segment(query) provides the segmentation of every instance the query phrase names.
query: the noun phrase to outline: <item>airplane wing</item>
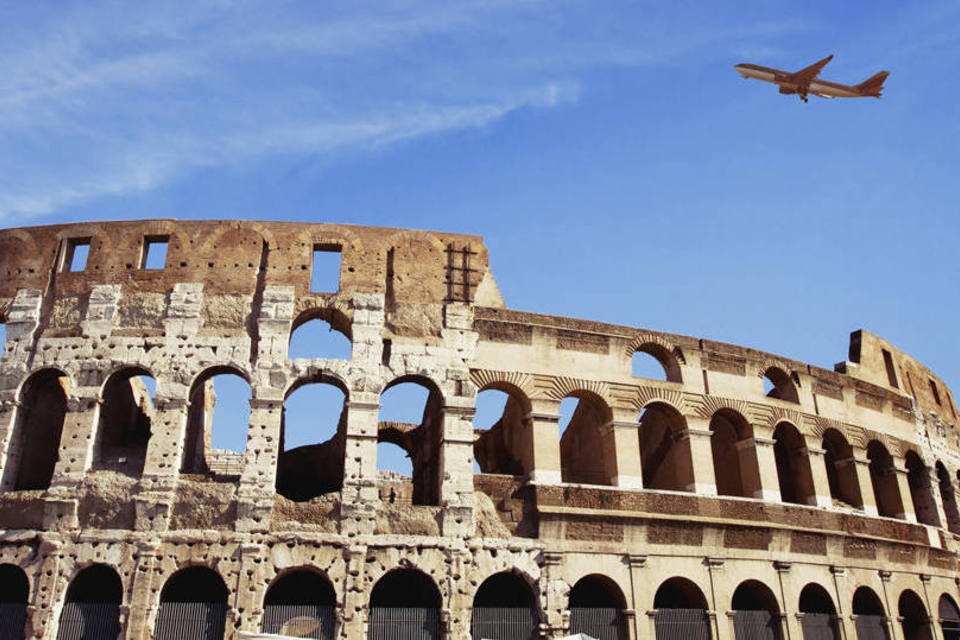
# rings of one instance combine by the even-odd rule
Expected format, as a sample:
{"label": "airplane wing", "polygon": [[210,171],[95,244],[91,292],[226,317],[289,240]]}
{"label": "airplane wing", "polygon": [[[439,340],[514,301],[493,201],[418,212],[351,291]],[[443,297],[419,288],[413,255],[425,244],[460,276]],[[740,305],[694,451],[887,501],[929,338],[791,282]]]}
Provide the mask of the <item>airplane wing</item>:
{"label": "airplane wing", "polygon": [[812,65],[794,73],[789,76],[789,81],[799,87],[805,87],[809,85],[811,81],[815,79],[823,68],[832,60],[833,56],[832,54]]}

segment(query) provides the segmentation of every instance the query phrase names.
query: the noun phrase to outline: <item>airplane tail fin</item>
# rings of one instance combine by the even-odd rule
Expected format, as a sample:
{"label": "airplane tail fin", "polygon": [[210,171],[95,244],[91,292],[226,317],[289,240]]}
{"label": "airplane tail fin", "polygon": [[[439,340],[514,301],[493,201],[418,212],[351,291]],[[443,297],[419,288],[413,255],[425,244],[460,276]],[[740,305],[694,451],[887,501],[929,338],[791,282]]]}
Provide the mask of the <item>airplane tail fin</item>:
{"label": "airplane tail fin", "polygon": [[889,71],[881,71],[856,86],[858,90],[862,95],[869,96],[880,97],[883,86],[886,79],[889,75]]}

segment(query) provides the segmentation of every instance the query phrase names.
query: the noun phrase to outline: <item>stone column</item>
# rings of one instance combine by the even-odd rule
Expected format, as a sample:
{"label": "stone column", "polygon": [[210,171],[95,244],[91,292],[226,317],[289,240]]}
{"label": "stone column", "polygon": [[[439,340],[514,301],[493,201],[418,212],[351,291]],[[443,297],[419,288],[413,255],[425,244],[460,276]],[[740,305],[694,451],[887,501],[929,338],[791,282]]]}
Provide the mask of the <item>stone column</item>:
{"label": "stone column", "polygon": [[257,389],[258,397],[250,399],[250,419],[243,467],[238,490],[238,515],[236,525],[237,531],[264,532],[269,530],[274,501],[276,475],[278,462],[283,404],[282,389]]}
{"label": "stone column", "polygon": [[444,552],[450,567],[446,577],[448,598],[446,616],[447,623],[446,627],[447,637],[451,639],[470,637],[472,608],[472,600],[470,595],[472,591],[469,581],[474,551],[466,548],[458,549],[449,548]]}
{"label": "stone column", "polygon": [[891,579],[892,575],[892,571],[883,569],[878,572],[881,582],[882,588],[883,602],[886,614],[885,621],[887,625],[890,640],[904,640],[901,625],[897,623],[899,619],[897,615],[898,609],[895,601],[892,608],[887,586]]}
{"label": "stone column", "polygon": [[155,401],[155,415],[151,426],[152,434],[148,442],[144,467],[140,483],[140,492],[135,498],[136,519],[135,528],[141,531],[167,531],[175,499],[175,489],[181,466],[189,405],[185,397],[157,397]]}
{"label": "stone column", "polygon": [[239,625],[237,629],[241,631],[259,632],[263,611],[263,602],[265,594],[265,583],[262,577],[263,568],[266,563],[264,559],[264,545],[250,541],[239,544],[240,561],[238,571],[238,579],[236,591],[231,596],[234,601],[232,608],[237,612]]}
{"label": "stone column", "polygon": [[643,570],[646,566],[647,555],[627,555],[627,561],[629,568],[631,590],[629,603],[630,609],[624,613],[627,618],[629,640],[637,640],[641,638],[655,638],[655,627],[651,628],[648,633],[647,627],[652,625],[653,619],[646,607],[646,603],[654,601],[650,592],[651,588],[657,586],[650,584],[649,580],[644,580]]}
{"label": "stone column", "polygon": [[559,423],[560,415],[554,411],[540,411],[534,410],[529,416],[532,433],[531,439],[533,467],[529,474],[529,481],[538,484],[558,484],[562,482]]}
{"label": "stone column", "polygon": [[344,555],[346,562],[346,570],[342,586],[338,591],[342,594],[342,619],[339,628],[339,640],[353,640],[366,637],[366,629],[369,593],[365,585],[365,563],[367,549],[366,545],[351,545],[344,549]]}
{"label": "stone column", "polygon": [[440,456],[440,476],[441,480],[440,499],[442,510],[441,532],[444,536],[463,537],[473,535],[475,525],[474,521],[473,476],[473,429],[472,420],[475,410],[472,398],[452,397],[447,401],[455,404],[449,404],[443,408],[443,427]]}
{"label": "stone column", "polygon": [[146,540],[138,542],[135,557],[135,569],[131,574],[131,583],[128,587],[129,614],[127,624],[128,633],[127,637],[131,640],[147,640],[152,637],[152,626],[155,621],[159,598],[159,594],[154,594],[152,588],[155,575],[156,557],[160,548],[158,541]]}
{"label": "stone column", "polygon": [[829,485],[829,481],[825,464],[825,458],[826,450],[818,447],[807,446],[805,452],[809,460],[814,491],[814,495],[805,497],[806,503],[810,505],[821,507],[827,507],[832,506],[832,497]]}
{"label": "stone column", "polygon": [[913,523],[917,522],[912,492],[909,484],[908,471],[906,468],[894,462],[893,470],[896,474],[898,489],[901,499],[902,508],[901,512],[897,513],[896,517]]}
{"label": "stone column", "polygon": [[709,428],[709,419],[696,416],[686,416],[692,466],[693,485],[686,488],[700,495],[717,496],[716,478],[713,461],[711,442],[712,432]]}
{"label": "stone column", "polygon": [[869,460],[865,457],[857,456],[855,452],[854,457],[841,461],[837,461],[837,467],[839,468],[844,465],[854,464],[862,501],[863,510],[866,515],[877,516],[878,512],[876,502],[869,466]]}
{"label": "stone column", "polygon": [[[747,494],[767,501],[780,502],[782,499],[779,487],[779,476],[774,453],[774,439],[755,436],[754,438],[741,441],[737,443],[742,474],[749,469],[749,465],[756,464],[758,469],[756,475],[760,483],[759,487],[745,487]],[[749,454],[749,448],[754,448],[756,452],[755,458]]]}
{"label": "stone column", "polygon": [[87,469],[90,465],[94,436],[99,418],[100,398],[90,396],[79,398],[69,396],[58,451],[58,459],[55,465],[50,487],[44,498],[45,505],[43,522],[45,530],[66,530],[78,528],[78,500],[74,497]]}
{"label": "stone column", "polygon": [[780,590],[781,610],[781,619],[785,633],[785,640],[803,640],[803,634],[801,620],[802,614],[792,615],[794,604],[799,601],[799,591],[794,588],[789,576],[792,563],[780,561],[774,561],[773,566],[777,572]]}
{"label": "stone column", "polygon": [[340,529],[342,534],[352,537],[363,534],[371,534],[375,531],[376,513],[379,502],[377,486],[377,436],[379,416],[379,396],[373,393],[353,391],[348,403],[346,433],[343,486],[341,492],[341,514]]}
{"label": "stone column", "polygon": [[541,577],[542,590],[545,597],[543,604],[546,615],[546,619],[541,626],[541,638],[546,639],[559,638],[566,634],[569,627],[569,615],[568,602],[566,598],[566,585],[560,577],[560,567],[564,559],[563,554],[558,552],[543,552],[543,573]]}
{"label": "stone column", "polygon": [[11,452],[11,444],[17,417],[17,411],[21,403],[15,399],[13,391],[4,392],[0,401],[0,480],[0,490],[10,490],[14,487],[15,478],[7,478],[6,468],[12,463],[15,468],[19,455],[13,461],[8,457]]}
{"label": "stone column", "polygon": [[629,489],[639,489],[643,488],[642,471],[642,464],[640,452],[638,430],[640,425],[635,421],[614,420],[610,426],[614,450],[613,452],[616,466],[616,474],[610,479],[613,486]]}
{"label": "stone column", "polygon": [[[849,587],[846,583],[847,573],[845,568],[832,565],[828,568],[833,577],[834,597],[837,615],[837,621],[840,634],[839,640],[855,640],[857,637],[853,616],[848,615],[847,608],[848,606],[852,607],[852,594]],[[840,587],[843,582],[843,588]]]}
{"label": "stone column", "polygon": [[715,574],[722,572],[724,568],[724,560],[707,557],[704,561],[708,571],[711,588],[707,596],[710,608],[708,612],[713,628],[713,635],[718,640],[736,640],[733,628],[733,622],[726,604],[719,606],[715,598],[715,583],[719,577]]}
{"label": "stone column", "polygon": [[935,466],[930,466],[926,468],[925,480],[927,484],[926,490],[929,491],[936,511],[937,517],[941,527],[950,531],[950,524],[945,507]]}
{"label": "stone column", "polygon": [[45,538],[40,542],[38,551],[42,559],[33,588],[32,610],[29,615],[28,628],[32,627],[32,638],[55,638],[57,630],[57,618],[60,612],[56,606],[60,599],[60,595],[67,586],[65,582],[61,584],[60,568],[63,556],[63,542],[58,538]]}

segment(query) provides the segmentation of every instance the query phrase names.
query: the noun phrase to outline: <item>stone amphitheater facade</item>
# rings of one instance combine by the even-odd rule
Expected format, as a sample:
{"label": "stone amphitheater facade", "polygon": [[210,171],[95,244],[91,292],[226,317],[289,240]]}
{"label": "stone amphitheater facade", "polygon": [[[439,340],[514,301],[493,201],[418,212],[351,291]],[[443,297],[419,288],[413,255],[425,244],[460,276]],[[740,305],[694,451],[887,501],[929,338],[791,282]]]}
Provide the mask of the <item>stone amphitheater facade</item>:
{"label": "stone amphitheater facade", "polygon": [[[579,630],[604,639],[954,640],[960,627],[957,557],[960,522],[955,498],[960,458],[955,401],[944,382],[917,360],[866,330],[853,333],[847,360],[830,370],[747,348],[663,332],[511,310],[502,301],[480,237],[398,229],[271,222],[149,220],[0,230],[0,321],[6,324],[0,382],[0,637],[236,638],[267,629],[267,617],[315,611],[272,629],[313,638],[559,638]],[[291,391],[311,383],[334,384],[348,399],[335,438],[298,459],[283,446],[283,407]],[[252,392],[245,452],[231,459],[209,446],[210,377],[227,371],[245,378]],[[324,320],[353,344],[350,359],[289,359],[290,333],[314,318]],[[379,421],[380,395],[399,382],[416,382],[430,391],[421,424],[401,425]],[[386,441],[405,446],[413,464],[412,479],[377,474],[377,444]],[[317,251],[340,255],[339,284],[334,292],[311,292],[311,265]],[[502,417],[487,430],[472,425],[477,394],[492,389],[509,395]],[[660,363],[662,379],[635,377],[630,364],[637,352]],[[570,396],[578,406],[561,436],[560,403]],[[146,253],[154,244],[167,247],[160,268],[147,268]],[[157,381],[152,402],[134,381],[147,373]],[[189,616],[206,620],[207,630],[190,629]]]}

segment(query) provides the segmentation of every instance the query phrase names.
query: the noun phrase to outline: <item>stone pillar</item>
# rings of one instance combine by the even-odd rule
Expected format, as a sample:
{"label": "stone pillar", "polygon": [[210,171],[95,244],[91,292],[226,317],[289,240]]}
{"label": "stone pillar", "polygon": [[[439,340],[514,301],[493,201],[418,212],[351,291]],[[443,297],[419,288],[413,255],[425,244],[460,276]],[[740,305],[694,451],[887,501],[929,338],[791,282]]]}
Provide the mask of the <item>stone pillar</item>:
{"label": "stone pillar", "polygon": [[944,529],[950,530],[950,525],[944,503],[935,466],[926,466],[925,481],[927,483],[926,490],[930,493],[934,506],[938,520],[940,526]]}
{"label": "stone pillar", "polygon": [[472,609],[472,588],[469,581],[474,550],[465,548],[459,549],[448,548],[445,553],[449,566],[446,579],[449,598],[445,617],[447,621],[446,627],[447,637],[451,639],[470,638]]}
{"label": "stone pillar", "polygon": [[647,627],[652,625],[653,619],[646,607],[647,603],[652,603],[653,599],[651,589],[657,586],[644,579],[643,575],[647,560],[647,555],[627,555],[627,563],[629,567],[631,592],[629,601],[630,609],[626,612],[629,640],[637,640],[641,638],[655,638],[655,627],[651,628],[648,633]]}
{"label": "stone pillar", "polygon": [[693,485],[686,488],[700,495],[717,496],[716,480],[711,443],[712,432],[709,428],[709,419],[691,416],[686,417],[688,426],[687,433],[689,437],[689,441],[692,465]]}
{"label": "stone pillar", "polygon": [[909,522],[916,523],[917,521],[913,499],[913,495],[909,483],[908,470],[894,462],[893,470],[896,474],[898,489],[901,499],[902,510],[896,514],[897,518],[903,519]]}
{"label": "stone pillar", "polygon": [[829,485],[829,481],[825,464],[825,458],[826,450],[822,448],[807,446],[805,452],[809,460],[814,491],[814,495],[805,497],[807,504],[822,507],[828,507],[832,506],[832,497]]}
{"label": "stone pillar", "polygon": [[529,481],[538,484],[558,484],[562,482],[559,423],[560,415],[555,412],[535,411],[530,413],[529,420],[532,431],[531,439],[533,467],[529,474]]}
{"label": "stone pillar", "polygon": [[882,586],[882,590],[883,602],[886,614],[885,621],[887,625],[890,640],[904,640],[901,625],[898,623],[899,619],[897,615],[898,609],[895,600],[892,604],[888,592],[888,585],[892,576],[892,571],[883,569],[878,571]]}
{"label": "stone pillar", "polygon": [[236,525],[237,531],[264,532],[269,530],[274,502],[276,473],[278,463],[283,406],[282,389],[258,389],[258,397],[250,399],[250,419],[243,467],[238,490],[238,515]]}
{"label": "stone pillar", "polygon": [[344,555],[346,562],[346,570],[343,583],[338,592],[342,594],[342,618],[339,630],[339,640],[355,640],[361,638],[366,638],[366,627],[369,595],[368,590],[365,586],[365,562],[367,549],[365,545],[351,545],[344,549]]}
{"label": "stone pillar", "polygon": [[704,561],[708,571],[711,588],[707,596],[710,608],[708,612],[713,626],[713,636],[718,640],[735,640],[732,619],[725,603],[718,605],[715,598],[716,584],[718,578],[717,574],[724,570],[724,560],[707,557]]}
{"label": "stone pillar", "polygon": [[52,639],[56,637],[58,609],[56,605],[60,599],[60,595],[67,586],[66,583],[61,584],[60,568],[63,556],[63,542],[58,538],[45,538],[40,542],[38,551],[41,557],[40,565],[32,591],[33,595],[32,606],[27,625],[29,631],[32,627],[32,634],[26,637],[39,639],[44,638]]}
{"label": "stone pillar", "polygon": [[99,416],[99,398],[89,397],[82,398],[68,397],[67,406],[58,451],[58,459],[55,466],[49,490],[44,498],[45,505],[43,522],[45,530],[66,530],[78,528],[78,500],[74,497],[88,467],[92,455],[93,441]]}
{"label": "stone pillar", "polygon": [[566,635],[569,625],[569,613],[567,595],[567,586],[560,576],[560,568],[564,559],[563,554],[558,552],[543,552],[543,574],[541,578],[542,590],[544,594],[544,610],[547,618],[541,626],[540,638],[546,639],[559,638]]}
{"label": "stone pillar", "polygon": [[121,284],[95,285],[92,289],[88,299],[85,315],[80,324],[84,338],[94,338],[105,339],[111,334],[117,315],[121,292]]}
{"label": "stone pillar", "polygon": [[10,448],[17,418],[17,411],[20,406],[20,402],[16,400],[12,391],[4,392],[0,401],[0,480],[0,490],[11,490],[14,485],[14,478],[7,478],[6,471],[8,464],[16,464],[16,460],[9,460]]}
{"label": "stone pillar", "polygon": [[472,398],[450,397],[447,402],[458,404],[449,404],[443,408],[443,426],[440,456],[440,476],[441,480],[440,501],[442,509],[441,532],[443,536],[464,537],[473,535],[475,525],[474,521],[473,476],[473,429],[472,420],[475,410]]}
{"label": "stone pillar", "polygon": [[[799,601],[799,591],[795,589],[789,576],[792,563],[774,560],[773,565],[777,572],[780,590],[781,610],[781,619],[785,634],[785,640],[803,640],[803,632],[801,623],[802,615],[792,610]],[[794,612],[798,615],[790,615]]]}
{"label": "stone pillar", "polygon": [[6,328],[6,339],[8,344],[12,343],[9,355],[11,359],[27,363],[22,372],[30,371],[34,354],[33,346],[34,340],[34,334],[39,324],[43,293],[40,289],[18,289],[8,310]]}
{"label": "stone pillar", "polygon": [[[782,501],[779,485],[779,477],[774,452],[775,440],[757,436],[751,439],[746,439],[736,443],[743,477],[750,477],[749,470],[752,465],[756,464],[756,476],[759,480],[760,486],[756,487],[744,487],[746,494],[767,501],[778,502]],[[755,456],[749,454],[751,449],[755,449]]]}
{"label": "stone pillar", "polygon": [[613,442],[616,473],[610,480],[613,486],[629,489],[639,489],[643,487],[641,458],[638,433],[639,425],[637,421],[629,421],[615,420],[609,425],[612,431],[611,438]]}
{"label": "stone pillar", "polygon": [[175,499],[175,489],[181,466],[189,405],[185,397],[157,397],[154,402],[156,411],[152,425],[152,434],[148,442],[144,467],[140,483],[140,492],[135,498],[136,519],[135,528],[141,531],[164,531],[168,529]]}
{"label": "stone pillar", "polygon": [[371,534],[375,531],[376,513],[379,502],[377,486],[377,436],[379,416],[379,395],[372,393],[364,393],[353,391],[348,403],[346,433],[343,486],[341,492],[341,516],[340,527],[341,533],[349,537],[365,534]]}
{"label": "stone pillar", "polygon": [[238,631],[259,632],[263,613],[263,602],[265,594],[265,584],[262,574],[265,565],[264,556],[264,545],[251,541],[240,543],[239,551],[240,555],[237,586],[235,591],[231,596],[234,600],[232,608],[238,615]]}
{"label": "stone pillar", "polygon": [[863,510],[866,515],[877,516],[878,512],[869,466],[869,460],[865,457],[860,457],[855,454],[852,458],[837,462],[838,469],[844,465],[853,464],[855,465],[856,476],[863,504]]}
{"label": "stone pillar", "polygon": [[156,557],[160,549],[159,542],[151,540],[144,540],[137,543],[136,553],[134,559],[135,568],[131,575],[131,583],[128,587],[129,614],[127,624],[128,633],[126,637],[132,640],[147,640],[152,637],[152,626],[156,618],[159,594],[154,594],[152,589],[155,575]]}
{"label": "stone pillar", "polygon": [[[850,612],[852,612],[852,594],[849,587],[846,583],[847,573],[845,568],[832,565],[829,568],[833,578],[834,594],[834,599],[837,615],[837,624],[840,634],[839,640],[856,640],[857,636],[854,621],[854,617],[848,614],[847,607],[851,607]],[[843,588],[840,587],[843,582]]]}

